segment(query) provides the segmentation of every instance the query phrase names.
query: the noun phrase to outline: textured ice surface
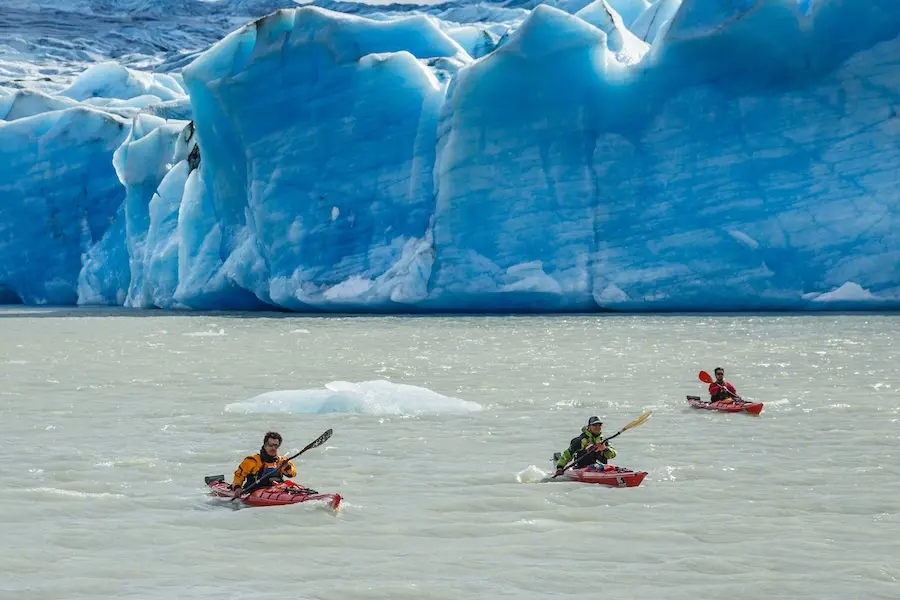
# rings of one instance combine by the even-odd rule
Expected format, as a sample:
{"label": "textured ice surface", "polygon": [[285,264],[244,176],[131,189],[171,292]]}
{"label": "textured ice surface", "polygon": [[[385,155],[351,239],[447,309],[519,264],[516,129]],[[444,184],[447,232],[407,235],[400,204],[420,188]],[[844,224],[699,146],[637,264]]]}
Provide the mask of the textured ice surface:
{"label": "textured ice surface", "polygon": [[378,415],[418,416],[424,414],[464,414],[484,410],[479,403],[442,395],[426,388],[380,380],[358,382],[334,381],[326,384],[323,389],[280,390],[261,394],[242,402],[232,403],[225,407],[226,412],[254,414],[262,413],[315,414],[350,413]]}
{"label": "textured ice surface", "polygon": [[[170,35],[157,54],[143,46],[116,63],[114,35],[107,35],[90,56],[73,41],[54,45],[28,28],[0,51],[0,130],[0,299],[39,303],[123,304],[137,307],[380,311],[601,310],[870,308],[895,305],[900,297],[900,147],[900,4],[886,0],[857,4],[834,0],[604,0],[384,7],[331,2],[320,4],[352,15],[316,7],[282,10],[237,28],[241,15],[264,14],[290,2],[207,2],[194,13],[160,2],[86,0],[65,5],[43,0],[8,4],[17,24],[41,13],[43,34],[62,23],[33,9],[69,10],[69,21],[120,25],[134,41],[170,20]],[[41,64],[63,65],[44,83],[37,76]],[[146,16],[146,29],[122,20],[127,11]],[[210,49],[203,44],[235,28]]]}

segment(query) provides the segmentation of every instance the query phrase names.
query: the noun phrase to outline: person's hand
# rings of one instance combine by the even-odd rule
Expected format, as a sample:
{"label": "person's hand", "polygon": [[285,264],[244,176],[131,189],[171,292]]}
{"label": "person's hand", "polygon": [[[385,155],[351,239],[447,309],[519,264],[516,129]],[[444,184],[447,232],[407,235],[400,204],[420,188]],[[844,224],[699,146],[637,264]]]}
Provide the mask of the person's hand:
{"label": "person's hand", "polygon": [[558,476],[564,473],[564,468],[562,467],[558,467],[556,470],[555,475]]}

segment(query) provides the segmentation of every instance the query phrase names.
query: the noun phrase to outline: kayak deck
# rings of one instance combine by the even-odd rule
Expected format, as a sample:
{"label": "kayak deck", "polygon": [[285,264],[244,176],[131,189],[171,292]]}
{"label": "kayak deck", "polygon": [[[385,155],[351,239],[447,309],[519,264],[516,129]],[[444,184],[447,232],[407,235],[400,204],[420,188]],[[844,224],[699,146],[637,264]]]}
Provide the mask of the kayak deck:
{"label": "kayak deck", "polygon": [[[342,498],[340,494],[332,493],[321,494],[315,490],[298,485],[289,480],[266,488],[257,489],[248,494],[241,496],[240,501],[247,505],[256,507],[275,506],[280,506],[310,502],[322,502],[330,506],[333,510],[337,510],[341,504]],[[211,494],[216,497],[232,499],[235,494],[224,480],[224,476],[213,476],[205,478]]]}
{"label": "kayak deck", "polygon": [[699,396],[688,395],[687,400],[690,405],[695,408],[713,411],[733,413],[745,412],[752,415],[759,415],[764,407],[764,403],[756,402],[741,401],[736,400],[729,402],[718,401],[714,402],[703,401]]}

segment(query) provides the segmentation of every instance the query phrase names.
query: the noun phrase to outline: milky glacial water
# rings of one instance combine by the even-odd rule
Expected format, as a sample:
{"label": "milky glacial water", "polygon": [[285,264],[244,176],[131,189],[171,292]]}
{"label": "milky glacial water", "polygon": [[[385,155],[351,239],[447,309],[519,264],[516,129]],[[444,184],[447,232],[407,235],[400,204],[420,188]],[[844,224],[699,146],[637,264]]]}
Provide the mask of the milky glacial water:
{"label": "milky glacial water", "polygon": [[[173,313],[8,307],[0,311],[0,597],[22,599],[512,598],[727,599],[835,599],[900,598],[900,320],[895,316],[794,316],[320,317]],[[328,443],[298,458],[298,482],[345,497],[337,514],[319,506],[236,509],[205,494],[204,475],[231,474],[242,457],[258,450],[263,432],[273,428],[285,435],[284,453],[294,453],[330,427],[335,431]],[[653,417],[615,439],[616,464],[649,472],[641,487],[624,489],[574,483],[541,483],[553,451],[561,451],[591,415],[601,416],[610,435],[647,410]],[[714,413],[688,408],[684,395],[705,392],[696,374],[722,364],[741,395],[766,404],[760,417]]]}

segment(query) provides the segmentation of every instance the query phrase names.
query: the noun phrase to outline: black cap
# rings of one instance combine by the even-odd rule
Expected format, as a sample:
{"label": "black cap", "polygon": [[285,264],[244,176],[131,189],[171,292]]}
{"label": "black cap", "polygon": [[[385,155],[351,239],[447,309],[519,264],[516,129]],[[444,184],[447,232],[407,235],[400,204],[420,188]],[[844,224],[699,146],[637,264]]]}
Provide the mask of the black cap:
{"label": "black cap", "polygon": [[594,425],[596,424],[601,425],[603,424],[599,417],[595,416],[591,416],[588,421],[588,426]]}

